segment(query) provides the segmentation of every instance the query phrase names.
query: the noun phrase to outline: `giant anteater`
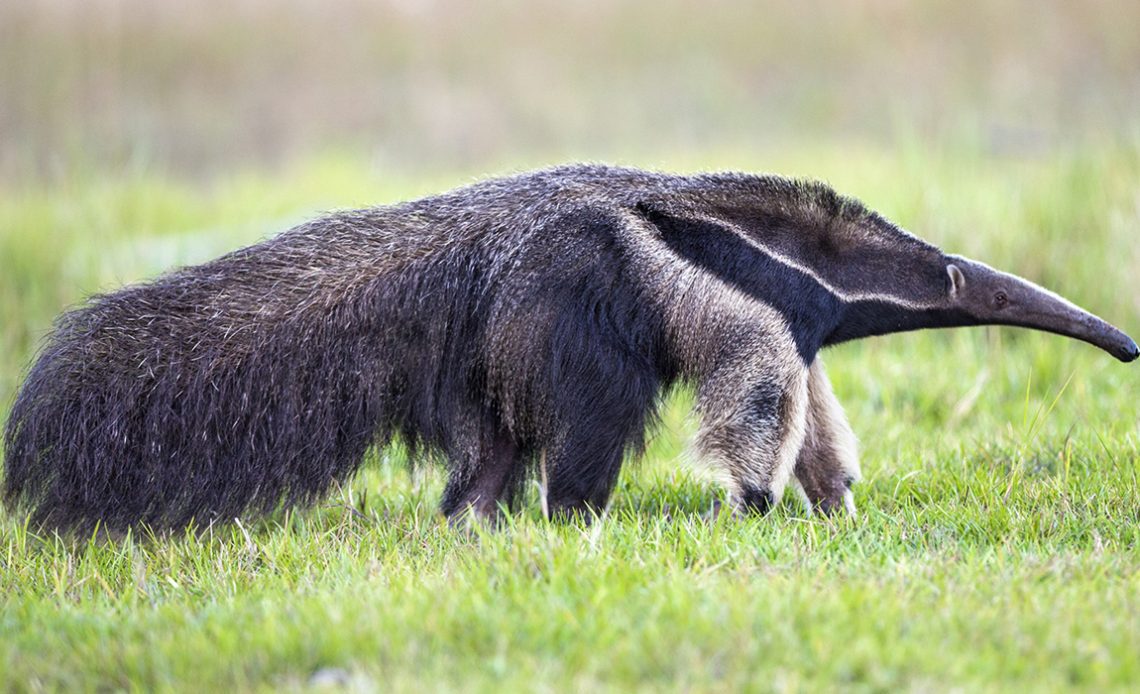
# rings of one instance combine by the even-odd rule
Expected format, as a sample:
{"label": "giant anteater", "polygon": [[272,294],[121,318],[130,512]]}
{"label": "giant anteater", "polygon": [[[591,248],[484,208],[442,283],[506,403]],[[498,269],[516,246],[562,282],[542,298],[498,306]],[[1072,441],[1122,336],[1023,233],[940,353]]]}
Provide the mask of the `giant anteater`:
{"label": "giant anteater", "polygon": [[793,478],[814,506],[826,510],[851,505],[849,486],[859,477],[854,439],[817,356],[822,347],[860,337],[931,327],[1004,324],[1047,330],[1091,342],[1125,362],[1137,358],[1137,345],[1120,331],[1050,292],[974,261],[946,254],[823,184],[744,174],[680,176],[601,166],[567,166],[483,182],[422,200],[326,216],[224,257],[92,299],[64,315],[22,387],[6,427],[6,498],[48,526],[73,529],[183,526],[315,500],[358,468],[368,448],[399,436],[418,450],[442,453],[450,472],[442,503],[443,513],[493,515],[541,464],[551,514],[592,512],[605,506],[625,454],[638,451],[661,390],[678,380],[694,384],[702,423],[699,452],[724,473],[735,508],[765,511]]}

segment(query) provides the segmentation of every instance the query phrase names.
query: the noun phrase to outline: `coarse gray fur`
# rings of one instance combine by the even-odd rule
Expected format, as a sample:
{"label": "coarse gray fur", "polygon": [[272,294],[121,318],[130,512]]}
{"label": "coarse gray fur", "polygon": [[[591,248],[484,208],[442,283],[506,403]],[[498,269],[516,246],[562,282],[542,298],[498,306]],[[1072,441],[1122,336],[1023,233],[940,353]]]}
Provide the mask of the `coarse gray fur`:
{"label": "coarse gray fur", "polygon": [[1026,281],[944,253],[821,183],[739,174],[681,176],[602,166],[566,166],[483,182],[413,202],[329,215],[222,258],[95,298],[63,316],[21,389],[6,428],[6,498],[30,508],[39,523],[65,528],[179,527],[314,501],[357,469],[367,448],[400,436],[418,451],[439,451],[451,471],[441,507],[447,515],[495,515],[541,465],[550,514],[594,513],[606,505],[624,456],[638,452],[662,390],[681,380],[695,385],[701,419],[699,454],[723,473],[735,508],[765,512],[792,478],[815,509],[852,508],[849,486],[858,478],[855,440],[816,355],[823,346],[867,336],[930,327],[1000,323],[1044,329],[1090,341],[1126,361],[1137,357],[1136,344],[1113,327]]}

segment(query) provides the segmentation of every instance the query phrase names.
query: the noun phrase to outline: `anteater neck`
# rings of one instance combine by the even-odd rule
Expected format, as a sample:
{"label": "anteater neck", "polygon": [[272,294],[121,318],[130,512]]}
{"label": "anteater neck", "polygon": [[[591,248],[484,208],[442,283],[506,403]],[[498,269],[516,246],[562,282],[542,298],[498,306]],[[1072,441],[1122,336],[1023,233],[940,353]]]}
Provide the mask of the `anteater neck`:
{"label": "anteater neck", "polygon": [[889,301],[877,300],[859,300],[844,302],[840,310],[841,316],[837,327],[824,341],[825,346],[832,345],[860,338],[934,328],[960,327],[977,324],[976,320],[959,310],[917,307]]}

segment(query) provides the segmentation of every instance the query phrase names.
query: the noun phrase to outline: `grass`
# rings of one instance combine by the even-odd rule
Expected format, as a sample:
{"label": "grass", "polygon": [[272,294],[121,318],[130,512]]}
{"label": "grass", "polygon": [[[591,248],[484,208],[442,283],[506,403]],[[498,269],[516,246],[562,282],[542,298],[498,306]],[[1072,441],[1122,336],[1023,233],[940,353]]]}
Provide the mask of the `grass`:
{"label": "grass", "polygon": [[[396,451],[377,452],[358,479],[319,507],[184,536],[70,543],[30,531],[19,517],[0,518],[0,689],[307,689],[329,682],[355,689],[697,689],[1126,690],[1140,682],[1140,373],[1083,344],[1002,328],[904,335],[852,344],[825,354],[831,378],[862,441],[865,482],[857,487],[858,518],[812,518],[788,502],[764,519],[705,518],[718,490],[699,470],[685,464],[685,440],[694,427],[685,393],[674,393],[644,461],[626,468],[606,519],[590,527],[546,523],[535,500],[499,532],[452,530],[433,512],[443,480],[438,471],[405,472]],[[776,170],[825,178],[930,240],[1047,284],[1136,334],[1140,326],[1140,142],[1106,142],[1032,161],[997,157],[970,143],[931,150],[904,141],[890,152],[856,145],[749,152],[710,152],[698,161],[682,157],[642,163],[680,170],[707,167]],[[7,408],[29,356],[59,310],[82,296],[250,242],[324,209],[396,200],[470,180],[468,174],[406,180],[348,158],[333,156],[275,174],[239,174],[206,186],[164,179],[143,171],[108,180],[78,177],[55,187],[0,187],[0,403]]]}

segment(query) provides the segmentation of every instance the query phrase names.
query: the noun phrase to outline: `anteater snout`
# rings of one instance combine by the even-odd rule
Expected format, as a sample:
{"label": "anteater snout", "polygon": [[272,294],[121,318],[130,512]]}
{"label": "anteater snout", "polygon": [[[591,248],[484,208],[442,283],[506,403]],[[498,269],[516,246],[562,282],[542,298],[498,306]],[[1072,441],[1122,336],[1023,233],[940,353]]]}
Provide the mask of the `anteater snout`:
{"label": "anteater snout", "polygon": [[1140,346],[1134,341],[1127,337],[1119,355],[1120,360],[1124,362],[1131,362],[1140,357]]}

